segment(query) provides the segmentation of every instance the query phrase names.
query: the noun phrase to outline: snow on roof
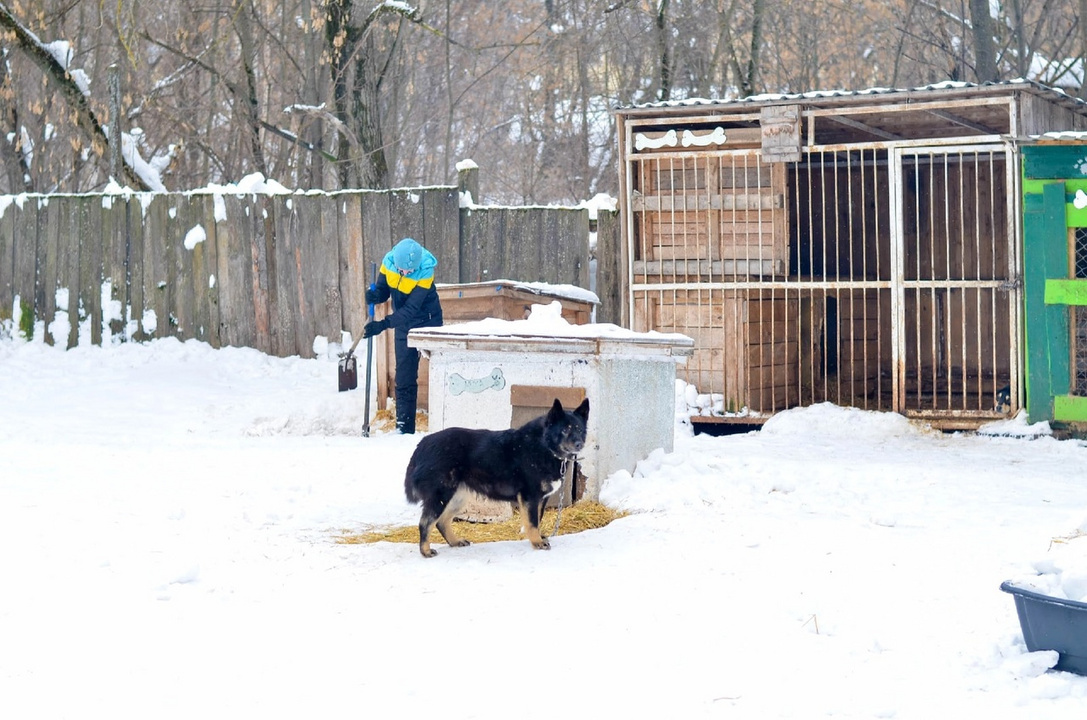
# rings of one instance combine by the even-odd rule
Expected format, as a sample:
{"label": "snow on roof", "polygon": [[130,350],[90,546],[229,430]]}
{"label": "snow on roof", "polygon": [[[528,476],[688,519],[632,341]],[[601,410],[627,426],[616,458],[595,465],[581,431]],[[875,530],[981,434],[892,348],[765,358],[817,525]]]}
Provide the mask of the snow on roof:
{"label": "snow on roof", "polygon": [[673,344],[684,347],[693,347],[693,339],[680,333],[640,332],[626,329],[610,323],[571,324],[561,315],[562,307],[557,299],[549,304],[532,304],[528,318],[520,320],[505,320],[494,318],[413,330],[411,335],[447,335],[453,337],[506,338],[563,338],[616,340],[630,342],[645,341],[664,344]]}
{"label": "snow on roof", "polygon": [[913,88],[897,88],[875,87],[859,90],[834,89],[830,90],[818,90],[800,93],[764,93],[741,98],[722,99],[700,98],[644,103],[616,107],[617,111],[640,109],[718,105],[763,104],[787,101],[794,102],[808,100],[843,99],[911,93],[918,93],[946,91],[967,91],[985,89],[1012,88],[1025,89],[1065,104],[1072,103],[1087,113],[1087,102],[1070,95],[1058,88],[1053,88],[1025,78],[979,84],[959,81],[946,81]]}
{"label": "snow on roof", "polygon": [[[506,279],[496,279],[496,280],[473,283],[459,283],[454,286],[461,288],[474,287],[504,286],[528,291],[538,295],[578,301],[599,305],[600,301],[598,296],[593,292],[571,284],[555,284],[539,282],[525,282]],[[450,286],[439,282],[438,287],[443,289]]]}
{"label": "snow on roof", "polygon": [[1042,134],[1039,137],[1046,140],[1069,141],[1087,142],[1087,132],[1081,131],[1054,131]]}

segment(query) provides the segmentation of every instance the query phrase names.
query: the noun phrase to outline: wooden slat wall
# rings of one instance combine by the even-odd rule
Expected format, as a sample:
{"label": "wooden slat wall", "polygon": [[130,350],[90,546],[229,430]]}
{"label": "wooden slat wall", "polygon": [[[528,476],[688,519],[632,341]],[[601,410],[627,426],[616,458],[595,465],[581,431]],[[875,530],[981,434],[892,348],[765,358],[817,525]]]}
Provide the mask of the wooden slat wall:
{"label": "wooden slat wall", "polygon": [[562,208],[473,208],[465,214],[460,241],[461,253],[460,282],[474,282],[507,279],[529,282],[546,282],[589,288],[589,264],[588,249],[589,218],[586,210]]}
{"label": "wooden slat wall", "polygon": [[[412,236],[438,257],[438,283],[458,283],[485,276],[589,286],[587,210],[544,208],[509,208],[466,211],[471,241],[462,241],[459,196],[454,186],[418,189],[277,195],[154,194],[19,196],[0,206],[0,331],[19,332],[19,319],[12,317],[16,295],[46,332],[45,341],[72,347],[82,340],[101,343],[124,337],[140,340],[170,336],[204,341],[214,346],[245,346],[282,356],[311,356],[317,335],[339,343],[345,330],[357,338],[366,320],[364,289],[371,281],[371,269],[400,238]],[[203,230],[204,240],[186,249],[186,235],[195,228]],[[62,311],[68,313],[68,337],[54,337],[64,327],[53,322]],[[58,290],[68,290],[67,306],[58,307]]]}

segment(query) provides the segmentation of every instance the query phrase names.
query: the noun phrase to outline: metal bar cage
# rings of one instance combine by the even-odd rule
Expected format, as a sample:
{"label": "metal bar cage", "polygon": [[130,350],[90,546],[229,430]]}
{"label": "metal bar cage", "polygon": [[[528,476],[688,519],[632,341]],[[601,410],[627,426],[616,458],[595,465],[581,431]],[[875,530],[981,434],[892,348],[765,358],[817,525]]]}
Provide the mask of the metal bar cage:
{"label": "metal bar cage", "polygon": [[679,375],[694,398],[692,412],[707,415],[761,415],[819,402],[920,415],[996,417],[1009,411],[1008,396],[1018,405],[1018,235],[1014,204],[1015,180],[1011,149],[1004,144],[894,148],[885,143],[868,147],[808,147],[797,162],[767,162],[758,148],[689,152],[653,147],[628,156],[626,181],[631,189],[628,237],[631,324],[634,329],[684,333],[695,338],[696,352]]}

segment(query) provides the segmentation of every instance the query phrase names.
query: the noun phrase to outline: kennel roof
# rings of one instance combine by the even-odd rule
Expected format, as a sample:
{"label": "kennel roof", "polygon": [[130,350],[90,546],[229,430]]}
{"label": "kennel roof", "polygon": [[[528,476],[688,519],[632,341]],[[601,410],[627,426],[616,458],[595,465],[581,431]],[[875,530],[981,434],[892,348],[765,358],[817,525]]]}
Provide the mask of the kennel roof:
{"label": "kennel roof", "polygon": [[807,118],[819,118],[817,143],[827,145],[864,142],[890,142],[966,136],[1009,136],[1022,137],[1063,130],[1087,130],[1087,103],[1060,90],[1029,80],[1017,80],[979,84],[949,81],[910,89],[872,88],[861,90],[825,90],[802,93],[763,94],[733,99],[711,99],[699,98],[638,104],[616,108],[614,112],[620,118],[638,125],[641,130],[654,130],[652,123],[659,121],[661,130],[668,126],[668,121],[680,118],[695,124],[719,124],[726,128],[758,128],[765,109],[786,106],[798,106]]}

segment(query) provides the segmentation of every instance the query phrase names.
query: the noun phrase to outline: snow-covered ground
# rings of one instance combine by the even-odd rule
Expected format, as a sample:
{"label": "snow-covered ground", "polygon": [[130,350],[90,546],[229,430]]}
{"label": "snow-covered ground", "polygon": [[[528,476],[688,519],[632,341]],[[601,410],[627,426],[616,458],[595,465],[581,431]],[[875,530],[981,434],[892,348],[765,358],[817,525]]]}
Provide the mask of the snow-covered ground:
{"label": "snow-covered ground", "polygon": [[[414,544],[342,545],[336,536],[380,524],[415,525],[419,514],[402,497],[402,471],[419,436],[361,435],[362,391],[338,393],[335,359],[276,359],[257,352],[170,340],[67,351],[7,338],[0,350],[0,718],[316,718],[321,717],[580,718],[1074,718],[1087,714],[1087,678],[1051,671],[1054,653],[1026,653],[1011,597],[999,590],[1000,582],[1044,572],[1039,582],[1072,596],[1087,567],[1073,535],[1087,529],[1087,446],[1046,436],[944,435],[892,416],[823,405],[779,414],[758,433],[723,438],[693,437],[679,425],[674,453],[655,452],[633,471],[608,478],[602,499],[633,514],[602,529],[554,539],[551,552],[533,551],[526,541],[472,545],[424,561]],[[997,430],[1021,435],[1021,419]]]}

